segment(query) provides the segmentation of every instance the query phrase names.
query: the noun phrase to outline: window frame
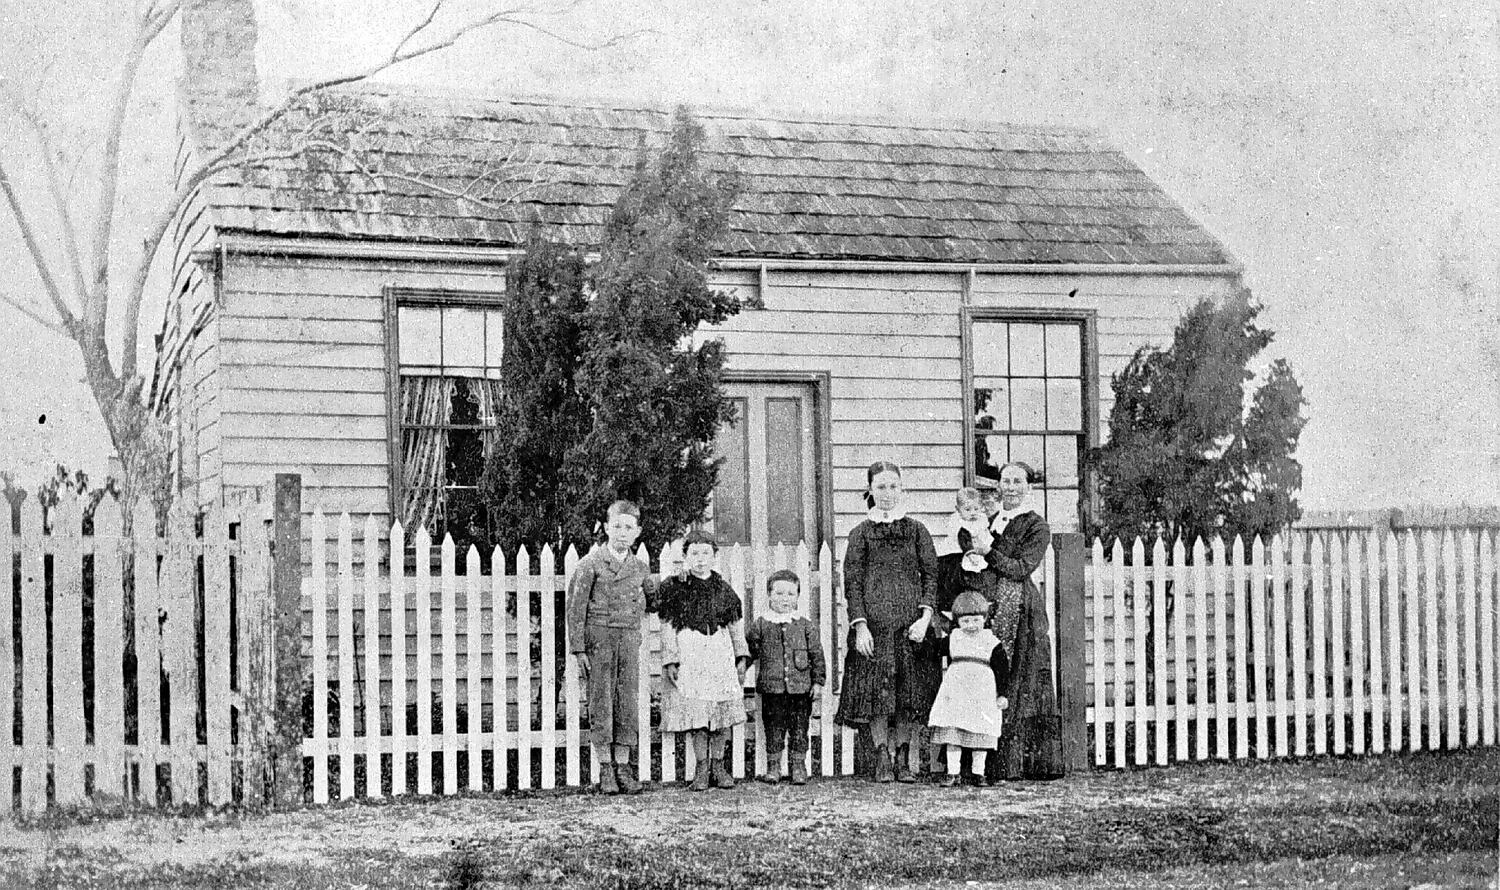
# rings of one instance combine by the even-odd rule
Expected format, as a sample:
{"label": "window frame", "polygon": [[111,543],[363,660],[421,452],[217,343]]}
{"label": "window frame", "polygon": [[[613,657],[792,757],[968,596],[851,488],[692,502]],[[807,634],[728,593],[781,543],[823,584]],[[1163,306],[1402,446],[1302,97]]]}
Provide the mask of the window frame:
{"label": "window frame", "polygon": [[400,404],[399,307],[427,307],[498,309],[503,313],[505,292],[457,289],[386,286],[383,292],[386,359],[385,376],[387,417],[388,513],[393,523],[399,520],[399,509],[404,493],[401,488],[402,432]]}
{"label": "window frame", "polygon": [[961,363],[964,441],[963,453],[965,486],[977,486],[977,470],[974,459],[974,441],[978,429],[975,425],[974,372],[974,327],[976,322],[1027,323],[1060,323],[1081,325],[1082,425],[1083,446],[1079,455],[1079,530],[1083,532],[1098,514],[1098,496],[1096,475],[1088,453],[1099,446],[1100,416],[1098,342],[1098,311],[1093,309],[1044,309],[995,306],[964,306],[961,310]]}

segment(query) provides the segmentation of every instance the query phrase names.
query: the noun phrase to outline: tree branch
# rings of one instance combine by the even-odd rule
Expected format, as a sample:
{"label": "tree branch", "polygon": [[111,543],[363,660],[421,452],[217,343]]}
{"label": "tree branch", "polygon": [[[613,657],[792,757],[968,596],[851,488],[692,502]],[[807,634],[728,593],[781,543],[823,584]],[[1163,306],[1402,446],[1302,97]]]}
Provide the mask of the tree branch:
{"label": "tree branch", "polygon": [[77,319],[58,288],[49,264],[38,243],[29,220],[15,192],[4,166],[0,163],[0,189],[4,194],[26,246],[49,298],[58,314],[60,323],[73,335],[78,325]]}
{"label": "tree branch", "polygon": [[41,326],[67,339],[72,339],[70,332],[61,324],[56,321],[46,318],[30,307],[4,294],[0,294],[0,300],[16,309]]}
{"label": "tree branch", "polygon": [[63,235],[62,244],[73,282],[76,297],[83,298],[87,291],[79,248],[80,244],[67,200],[68,190],[62,182],[58,168],[51,136],[44,121],[34,108],[23,100],[4,82],[0,80],[0,90],[6,94],[12,106],[30,128],[41,151],[49,192],[59,219]]}

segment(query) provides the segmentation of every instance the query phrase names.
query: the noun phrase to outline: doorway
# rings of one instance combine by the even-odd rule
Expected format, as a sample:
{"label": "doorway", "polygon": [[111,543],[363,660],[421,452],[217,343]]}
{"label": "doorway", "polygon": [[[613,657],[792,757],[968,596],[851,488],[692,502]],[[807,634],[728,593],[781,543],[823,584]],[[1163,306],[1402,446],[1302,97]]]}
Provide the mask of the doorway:
{"label": "doorway", "polygon": [[820,407],[818,387],[814,382],[740,379],[725,383],[726,393],[735,406],[736,420],[719,431],[717,453],[723,460],[710,509],[710,528],[722,544],[758,546],[806,542],[813,551],[823,542],[821,520],[823,504],[820,465]]}

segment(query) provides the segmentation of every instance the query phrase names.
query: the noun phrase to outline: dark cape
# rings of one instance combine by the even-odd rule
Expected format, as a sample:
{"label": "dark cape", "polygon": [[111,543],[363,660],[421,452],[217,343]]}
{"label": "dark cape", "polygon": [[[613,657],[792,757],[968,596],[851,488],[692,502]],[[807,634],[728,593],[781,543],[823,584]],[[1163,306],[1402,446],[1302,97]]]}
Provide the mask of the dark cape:
{"label": "dark cape", "polygon": [[691,574],[671,577],[662,582],[659,589],[658,612],[660,619],[678,630],[693,630],[708,636],[744,617],[740,599],[733,589],[721,576],[714,572],[707,578],[699,578]]}

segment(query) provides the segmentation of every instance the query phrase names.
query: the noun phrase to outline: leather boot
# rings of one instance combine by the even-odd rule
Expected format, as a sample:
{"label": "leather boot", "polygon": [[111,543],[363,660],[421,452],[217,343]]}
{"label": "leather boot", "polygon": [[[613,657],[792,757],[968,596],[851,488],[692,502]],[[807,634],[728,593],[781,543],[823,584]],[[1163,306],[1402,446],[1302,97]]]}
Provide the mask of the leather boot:
{"label": "leather boot", "polygon": [[805,765],[805,752],[792,751],[789,756],[789,767],[791,783],[795,785],[804,785],[809,781]]}
{"label": "leather boot", "polygon": [[600,780],[599,787],[601,792],[607,795],[616,795],[620,793],[621,789],[616,779],[616,775],[613,763],[605,763],[600,765]]}
{"label": "leather boot", "polygon": [[878,783],[889,783],[894,781],[894,776],[890,753],[887,745],[878,745],[875,754],[876,759],[874,781]]}
{"label": "leather boot", "polygon": [[623,793],[632,795],[641,793],[643,787],[640,781],[636,778],[634,765],[630,763],[616,764],[615,772],[620,789]]}
{"label": "leather boot", "polygon": [[705,756],[696,760],[694,778],[688,786],[689,790],[696,791],[706,791],[710,785],[711,776],[708,758]]}
{"label": "leather boot", "polygon": [[896,761],[894,767],[894,777],[897,782],[908,784],[917,782],[916,777],[908,767],[909,751],[909,745],[899,746],[896,753]]}
{"label": "leather boot", "polygon": [[735,780],[725,765],[722,757],[711,759],[712,780],[714,787],[722,789],[731,789],[735,787]]}
{"label": "leather boot", "polygon": [[[767,768],[765,773],[759,777],[760,781],[772,784],[778,783],[782,778],[780,762],[781,752],[769,752],[767,757],[768,763]],[[795,765],[792,772],[795,776]]]}

